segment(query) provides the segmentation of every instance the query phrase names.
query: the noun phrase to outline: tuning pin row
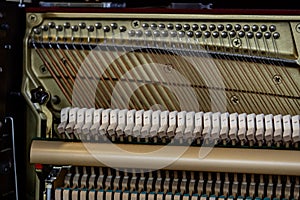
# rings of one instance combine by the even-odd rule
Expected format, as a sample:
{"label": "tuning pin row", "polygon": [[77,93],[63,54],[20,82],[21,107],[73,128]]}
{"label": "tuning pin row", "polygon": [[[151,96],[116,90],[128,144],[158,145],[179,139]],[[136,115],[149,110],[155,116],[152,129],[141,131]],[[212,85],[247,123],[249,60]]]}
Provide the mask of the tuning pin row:
{"label": "tuning pin row", "polygon": [[126,31],[126,27],[125,26],[121,26],[119,27],[117,23],[112,23],[109,25],[103,25],[99,22],[96,22],[98,23],[88,25],[84,22],[82,22],[78,24],[72,24],[68,22],[63,23],[65,24],[60,24],[56,25],[55,22],[49,22],[48,24],[44,24],[39,27],[37,27],[33,29],[35,34],[39,34],[43,31],[45,32],[51,30],[55,30],[59,32],[70,29],[71,30],[74,32],[78,32],[77,31],[86,29],[89,32],[93,32],[96,30],[104,29],[103,30],[104,32],[108,32],[119,29],[122,32]]}

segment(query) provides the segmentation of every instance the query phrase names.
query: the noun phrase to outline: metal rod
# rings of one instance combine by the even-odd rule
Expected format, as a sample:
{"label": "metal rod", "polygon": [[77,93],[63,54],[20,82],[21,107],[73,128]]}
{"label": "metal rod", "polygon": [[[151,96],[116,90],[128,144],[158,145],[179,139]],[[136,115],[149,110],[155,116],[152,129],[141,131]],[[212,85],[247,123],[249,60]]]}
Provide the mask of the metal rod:
{"label": "metal rod", "polygon": [[15,138],[14,140],[15,135],[14,130],[14,121],[12,117],[7,117],[5,118],[5,122],[6,124],[8,119],[9,120],[11,121],[11,131],[12,143],[13,159],[14,176],[15,184],[15,192],[16,200],[18,200],[18,185],[17,176],[16,161],[15,144]]}

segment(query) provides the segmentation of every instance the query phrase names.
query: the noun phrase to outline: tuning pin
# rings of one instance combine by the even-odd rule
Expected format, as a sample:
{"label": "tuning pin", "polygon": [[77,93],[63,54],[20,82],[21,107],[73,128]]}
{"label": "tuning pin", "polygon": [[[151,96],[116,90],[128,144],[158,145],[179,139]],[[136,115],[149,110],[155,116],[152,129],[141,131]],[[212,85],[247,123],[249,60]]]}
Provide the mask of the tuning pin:
{"label": "tuning pin", "polygon": [[71,27],[72,31],[76,31],[74,32],[78,31],[78,26],[76,25],[72,26]]}
{"label": "tuning pin", "polygon": [[162,32],[161,30],[161,34],[163,37],[167,37],[168,35],[168,31],[163,30]]}
{"label": "tuning pin", "polygon": [[177,31],[170,31],[170,36],[172,37],[176,37],[177,35]]}
{"label": "tuning pin", "polygon": [[192,31],[187,31],[186,34],[188,37],[193,37],[194,36],[194,32]]}
{"label": "tuning pin", "polygon": [[226,38],[228,35],[229,34],[225,31],[222,31],[221,36],[222,38]]}
{"label": "tuning pin", "polygon": [[131,37],[135,36],[135,31],[134,30],[130,30],[129,32],[128,30],[128,35]]}
{"label": "tuning pin", "polygon": [[210,31],[214,31],[216,28],[217,27],[213,24],[211,24],[210,23],[209,28]]}
{"label": "tuning pin", "polygon": [[118,27],[117,23],[113,23],[110,25],[112,29],[117,29]]}
{"label": "tuning pin", "polygon": [[41,28],[34,28],[33,31],[35,34],[40,34],[41,32]]}
{"label": "tuning pin", "polygon": [[264,35],[265,38],[267,39],[271,38],[271,33],[269,32],[265,32]]}
{"label": "tuning pin", "polygon": [[196,38],[200,38],[202,36],[202,32],[200,31],[196,31],[195,34]]}
{"label": "tuning pin", "polygon": [[58,25],[54,28],[58,31],[62,31],[63,29],[64,28],[60,25]]}
{"label": "tuning pin", "polygon": [[95,26],[96,29],[101,29],[102,25],[101,23],[96,23]]}
{"label": "tuning pin", "polygon": [[55,23],[53,22],[49,22],[48,25],[50,28],[55,28]]}
{"label": "tuning pin", "polygon": [[109,32],[110,31],[110,27],[108,26],[104,26],[103,28],[104,32]]}
{"label": "tuning pin", "polygon": [[217,25],[218,32],[219,31],[223,31],[224,29],[224,25],[222,24],[221,24]]}
{"label": "tuning pin", "polygon": [[150,30],[146,30],[145,33],[146,36],[148,37],[152,36],[152,31]]}
{"label": "tuning pin", "polygon": [[41,28],[41,30],[46,31],[48,31],[48,26],[46,25],[42,25]]}
{"label": "tuning pin", "polygon": [[267,31],[268,28],[267,25],[261,25],[260,30],[261,28],[262,33],[263,32]]}
{"label": "tuning pin", "polygon": [[179,31],[178,34],[179,37],[181,38],[185,36],[185,32],[183,31]]}
{"label": "tuning pin", "polygon": [[205,38],[209,38],[211,36],[211,32],[207,31],[205,31],[204,34]]}
{"label": "tuning pin", "polygon": [[120,32],[125,32],[126,31],[126,27],[124,26],[120,26],[119,30],[120,28]]}
{"label": "tuning pin", "polygon": [[154,29],[153,34],[155,37],[159,37],[160,35],[160,31],[156,30],[155,31]]}
{"label": "tuning pin", "polygon": [[81,23],[79,23],[80,30],[81,29],[82,29],[86,28],[86,24],[83,22]]}
{"label": "tuning pin", "polygon": [[137,30],[135,33],[137,37],[141,37],[143,34],[144,33],[140,30]]}
{"label": "tuning pin", "polygon": [[260,32],[257,32],[255,35],[257,36],[255,37],[259,39],[262,38],[263,34]]}
{"label": "tuning pin", "polygon": [[275,39],[278,39],[280,36],[281,35],[277,32],[276,31],[273,35],[274,40]]}
{"label": "tuning pin", "polygon": [[65,27],[63,28],[69,29],[71,26],[69,22],[65,22],[63,26]]}
{"label": "tuning pin", "polygon": [[94,26],[90,25],[91,26],[87,26],[87,30],[90,32],[93,32],[94,30]]}

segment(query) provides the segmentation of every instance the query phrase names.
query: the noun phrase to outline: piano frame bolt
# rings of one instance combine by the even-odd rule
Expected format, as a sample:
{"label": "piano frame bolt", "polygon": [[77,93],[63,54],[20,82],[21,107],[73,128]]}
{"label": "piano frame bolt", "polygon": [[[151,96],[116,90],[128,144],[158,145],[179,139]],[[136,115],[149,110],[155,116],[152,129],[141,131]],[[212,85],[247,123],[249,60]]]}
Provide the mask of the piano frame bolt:
{"label": "piano frame bolt", "polygon": [[32,14],[28,16],[29,21],[32,23],[37,21],[37,16],[34,14]]}
{"label": "piano frame bolt", "polygon": [[299,34],[300,33],[300,23],[296,25],[296,30]]}
{"label": "piano frame bolt", "polygon": [[140,21],[138,20],[133,20],[131,24],[133,28],[139,28],[140,26]]}
{"label": "piano frame bolt", "polygon": [[46,74],[48,71],[46,67],[44,66],[46,65],[41,65],[39,69],[42,74]]}
{"label": "piano frame bolt", "polygon": [[232,45],[237,48],[241,46],[242,44],[242,42],[240,38],[234,38],[232,41]]}
{"label": "piano frame bolt", "polygon": [[273,78],[273,82],[277,85],[281,83],[282,83],[282,77],[279,75],[274,75]]}
{"label": "piano frame bolt", "polygon": [[238,104],[239,103],[239,99],[238,96],[234,95],[230,98],[230,99],[233,104]]}

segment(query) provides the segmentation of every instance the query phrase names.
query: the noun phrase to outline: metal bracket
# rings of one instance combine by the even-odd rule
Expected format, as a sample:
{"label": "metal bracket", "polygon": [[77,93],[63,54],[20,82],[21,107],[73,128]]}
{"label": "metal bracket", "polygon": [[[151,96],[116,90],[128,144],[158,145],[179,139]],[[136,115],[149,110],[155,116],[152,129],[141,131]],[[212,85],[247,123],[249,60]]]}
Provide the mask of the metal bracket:
{"label": "metal bracket", "polygon": [[51,191],[53,187],[53,183],[61,176],[65,176],[63,175],[67,173],[65,172],[71,168],[71,166],[59,166],[61,167],[54,166],[50,172],[48,176],[45,181],[46,193],[46,200],[51,200]]}

